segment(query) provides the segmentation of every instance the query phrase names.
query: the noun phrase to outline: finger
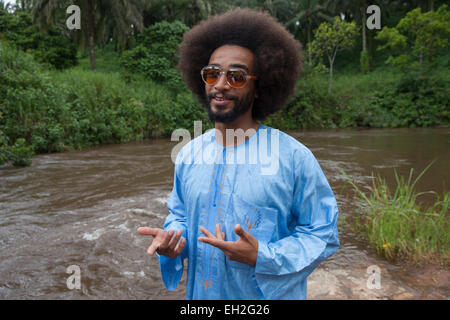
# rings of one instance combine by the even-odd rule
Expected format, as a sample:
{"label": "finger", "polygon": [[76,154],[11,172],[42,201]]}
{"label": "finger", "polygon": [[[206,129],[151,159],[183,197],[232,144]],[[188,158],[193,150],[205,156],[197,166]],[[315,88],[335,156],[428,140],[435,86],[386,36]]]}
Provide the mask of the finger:
{"label": "finger", "polygon": [[173,236],[169,242],[168,247],[169,249],[173,251],[177,245],[179,240],[180,239],[182,234],[182,230],[178,230],[175,235],[176,236]]}
{"label": "finger", "polygon": [[186,243],[186,239],[185,238],[181,238],[181,239],[178,243],[174,251],[175,255],[178,255],[182,253],[180,252],[182,252],[184,248]]}
{"label": "finger", "polygon": [[239,224],[236,224],[234,229],[235,233],[241,238],[245,238],[243,239],[248,240],[249,233],[244,230]]}
{"label": "finger", "polygon": [[143,227],[139,227],[137,230],[139,234],[146,235],[156,236],[157,232],[158,234],[158,229],[156,228]]}
{"label": "finger", "polygon": [[199,236],[198,241],[206,243],[218,248],[222,249],[223,247],[223,243],[224,241],[216,239],[215,237],[200,237]]}
{"label": "finger", "polygon": [[204,227],[200,227],[200,231],[209,238],[214,238],[215,240],[215,236],[205,228]]}
{"label": "finger", "polygon": [[170,230],[166,232],[161,242],[160,247],[159,245],[160,250],[166,250],[164,249],[168,248],[170,240],[171,240],[174,233],[174,230]]}
{"label": "finger", "polygon": [[223,238],[223,232],[221,232],[220,228],[220,224],[216,224],[216,235],[217,239],[222,240],[223,240],[224,236]]}
{"label": "finger", "polygon": [[159,248],[160,244],[160,242],[154,239],[151,244],[147,251],[147,252],[149,255],[153,255],[158,248]]}

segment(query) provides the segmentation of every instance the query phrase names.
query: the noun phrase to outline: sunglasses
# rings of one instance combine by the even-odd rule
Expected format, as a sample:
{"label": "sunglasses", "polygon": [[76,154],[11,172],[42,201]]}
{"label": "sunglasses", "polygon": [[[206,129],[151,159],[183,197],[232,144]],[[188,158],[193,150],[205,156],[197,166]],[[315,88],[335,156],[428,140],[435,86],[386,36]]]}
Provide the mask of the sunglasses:
{"label": "sunglasses", "polygon": [[227,71],[222,71],[221,67],[213,65],[209,65],[202,68],[201,73],[202,78],[205,83],[209,85],[213,85],[217,83],[220,78],[222,74],[226,74],[226,81],[228,85],[234,88],[242,88],[247,82],[247,80],[252,79],[256,80],[257,78],[256,76],[250,75],[245,71],[241,69],[237,68],[231,68]]}

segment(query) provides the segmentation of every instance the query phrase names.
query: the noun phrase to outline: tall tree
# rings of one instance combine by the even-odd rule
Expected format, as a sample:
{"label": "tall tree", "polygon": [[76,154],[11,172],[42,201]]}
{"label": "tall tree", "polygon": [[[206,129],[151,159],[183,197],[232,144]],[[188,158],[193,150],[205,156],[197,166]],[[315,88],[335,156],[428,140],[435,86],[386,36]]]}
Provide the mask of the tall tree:
{"label": "tall tree", "polygon": [[400,10],[398,9],[403,6],[402,1],[394,0],[395,1],[389,0],[337,0],[329,2],[328,9],[336,15],[342,15],[345,21],[355,21],[358,27],[361,31],[361,59],[366,59],[367,67],[369,69],[373,68],[371,63],[374,51],[374,47],[369,45],[370,41],[373,45],[373,38],[377,30],[368,30],[366,27],[367,17],[367,9],[369,5],[376,5],[380,7],[381,19],[382,23],[387,20],[391,12]]}
{"label": "tall tree", "polygon": [[306,29],[306,33],[308,45],[308,58],[309,64],[312,64],[312,57],[311,44],[312,38],[311,36],[312,32],[312,28],[317,25],[322,21],[326,21],[333,22],[333,19],[328,13],[326,5],[327,5],[327,1],[321,0],[299,0],[295,1],[291,1],[291,10],[295,15],[285,24],[289,28],[295,28],[298,24],[305,25]]}
{"label": "tall tree", "polygon": [[[117,0],[113,1],[105,0],[34,0],[31,13],[35,22],[45,30],[50,24],[58,26],[67,33],[65,22],[67,18],[66,11],[67,7],[72,4],[79,6],[81,11],[81,29],[74,37],[79,47],[83,49],[86,48],[86,43],[89,48],[90,64],[91,69],[95,69],[96,65],[95,52],[95,45],[110,40],[113,35],[116,41],[122,45],[126,44],[134,30],[143,31],[143,23],[140,9],[144,0]],[[102,34],[98,34],[98,30],[102,30]]]}
{"label": "tall tree", "polygon": [[311,48],[315,55],[320,56],[324,55],[328,58],[329,66],[329,82],[328,93],[331,93],[333,76],[333,66],[338,51],[349,49],[353,47],[355,38],[358,34],[358,29],[354,21],[352,23],[343,21],[340,17],[335,17],[333,24],[326,22],[321,23],[314,33],[315,38],[312,44],[312,48]]}

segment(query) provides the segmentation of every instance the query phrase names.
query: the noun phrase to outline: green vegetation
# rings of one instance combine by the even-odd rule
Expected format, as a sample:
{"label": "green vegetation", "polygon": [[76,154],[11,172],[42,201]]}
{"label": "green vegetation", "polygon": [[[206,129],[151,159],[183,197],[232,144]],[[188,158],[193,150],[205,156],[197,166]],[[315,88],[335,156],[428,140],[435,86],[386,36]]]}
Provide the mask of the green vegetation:
{"label": "green vegetation", "polygon": [[[139,1],[131,2],[87,1],[79,2],[83,12],[94,12],[83,16],[81,31],[68,31],[65,25],[67,1],[21,1],[13,8],[0,1],[0,163],[28,164],[32,154],[70,150],[109,143],[119,143],[169,135],[176,128],[193,129],[193,120],[201,120],[205,129],[211,126],[204,108],[195,100],[182,81],[181,74],[176,70],[177,50],[183,34],[199,21],[213,14],[223,12],[238,5],[268,11],[289,29],[306,46],[304,71],[298,82],[296,91],[285,108],[268,118],[264,123],[285,130],[317,128],[376,127],[420,127],[450,124],[449,104],[450,86],[448,35],[449,29],[449,9],[441,2],[378,1],[385,23],[383,31],[363,29],[365,0],[353,1],[258,1],[207,1]],[[332,16],[347,16],[345,21],[333,20]],[[352,32],[340,32],[348,26]],[[345,47],[349,49],[335,54]]]}
{"label": "green vegetation", "polygon": [[176,91],[180,91],[187,88],[183,84],[180,73],[176,69],[178,47],[182,39],[184,33],[190,29],[187,26],[178,21],[171,23],[165,21],[155,24],[145,30],[137,36],[136,45],[133,49],[124,52],[120,60],[122,76],[128,81],[137,75],[142,75],[149,79],[159,83],[164,83],[168,87]]}
{"label": "green vegetation", "polygon": [[164,86],[146,79],[137,79],[131,83],[125,84],[119,73],[104,73],[87,70],[72,69],[61,72],[46,71],[28,55],[19,50],[5,46],[0,51],[0,129],[8,139],[3,141],[18,141],[21,137],[38,153],[65,151],[103,144],[127,142],[133,140],[140,140],[151,137],[168,136],[174,129],[182,127],[190,129],[194,120],[207,121],[206,111],[194,101],[192,96],[184,92],[175,93]]}
{"label": "green vegetation", "polygon": [[[347,175],[342,171],[348,183],[353,187],[357,194],[360,202],[359,211],[352,224],[354,230],[365,237],[370,244],[376,249],[378,253],[390,260],[406,260],[417,264],[432,263],[442,264],[446,266],[450,265],[450,222],[449,218],[450,198],[450,192],[445,192],[441,195],[432,191],[419,193],[414,190],[416,183],[433,163],[431,163],[413,180],[413,169],[411,169],[407,180],[394,171],[397,185],[394,191],[390,191],[386,181],[379,176],[373,178],[373,184],[368,193],[361,191]],[[421,205],[418,198],[425,194],[434,194],[437,200],[430,206]]]}
{"label": "green vegetation", "polygon": [[[399,53],[396,57],[390,56],[386,62],[393,65],[397,65],[403,67],[410,65],[413,61],[420,66],[424,65],[422,60],[426,57],[429,63],[432,63],[434,52],[439,48],[445,48],[448,44],[448,39],[450,36],[450,12],[447,5],[443,5],[436,11],[430,11],[422,14],[420,7],[407,13],[405,17],[401,19],[395,28],[384,27],[375,39],[387,42],[378,48],[379,51],[388,48]],[[415,57],[419,61],[414,61]]]}
{"label": "green vegetation", "polygon": [[364,74],[340,74],[335,77],[333,93],[327,93],[328,81],[327,71],[323,65],[312,68],[306,67],[303,76],[298,82],[296,92],[289,101],[287,106],[276,114],[269,117],[265,123],[286,130],[321,128],[367,127],[378,128],[413,127],[423,127],[450,124],[450,75],[447,71],[437,72],[432,72],[417,70],[411,70],[404,75],[394,70],[380,69]]}
{"label": "green vegetation", "polygon": [[331,93],[333,76],[333,68],[337,53],[340,51],[352,48],[355,42],[355,38],[358,34],[358,30],[355,22],[348,22],[342,21],[340,17],[335,17],[333,23],[325,22],[321,23],[314,33],[315,39],[311,45],[311,51],[316,55],[320,57],[325,55],[328,59],[329,67],[329,80],[328,93]]}
{"label": "green vegetation", "polygon": [[76,48],[59,30],[54,27],[50,27],[46,33],[40,32],[38,26],[34,25],[30,15],[24,12],[17,12],[17,14],[10,14],[3,10],[0,10],[0,40],[7,42],[33,55],[34,59],[39,62],[58,69],[64,69],[76,65],[77,61],[76,57],[77,53]]}

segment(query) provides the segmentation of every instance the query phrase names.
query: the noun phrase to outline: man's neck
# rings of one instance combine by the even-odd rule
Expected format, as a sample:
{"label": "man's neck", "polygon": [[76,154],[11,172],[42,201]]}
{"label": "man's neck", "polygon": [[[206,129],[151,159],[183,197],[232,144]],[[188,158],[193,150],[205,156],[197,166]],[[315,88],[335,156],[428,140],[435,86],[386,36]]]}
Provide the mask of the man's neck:
{"label": "man's neck", "polygon": [[[240,143],[239,139],[235,136],[234,141],[227,141],[230,139],[226,139],[227,135],[227,130],[229,129],[233,130],[242,129],[244,133],[249,129],[254,129],[255,131],[259,128],[260,124],[246,114],[245,114],[240,117],[232,122],[227,123],[215,122],[216,135],[215,136],[218,143],[225,147],[234,146],[238,145]],[[246,141],[250,136],[245,136]]]}

